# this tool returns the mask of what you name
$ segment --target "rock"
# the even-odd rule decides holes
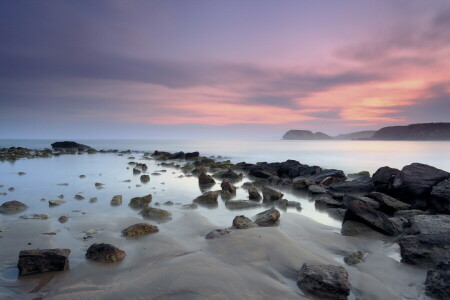
[[[81,195],[77,194],[76,194],[74,197],[75,200],[83,200],[86,198]]]
[[[428,214],[428,212],[416,209],[411,209],[409,210],[403,210],[397,211],[394,213],[394,217],[405,217],[409,219],[414,216],[417,215],[421,215]]]
[[[45,214],[31,214],[33,215],[25,216],[27,215],[21,216],[19,217],[22,219],[38,219],[45,220],[49,218],[49,215]]]
[[[316,185],[310,185],[308,188],[309,193],[314,194],[326,194],[327,192],[328,191],[324,188],[320,186]]]
[[[233,226],[237,229],[246,229],[256,227],[258,227],[258,225],[245,216],[241,215],[242,216],[236,216],[233,220]]]
[[[357,198],[353,198],[346,203],[347,207],[347,211],[344,218],[344,222],[348,220],[356,221],[363,223],[373,229],[386,235],[390,235],[391,236],[397,234],[394,226],[387,216],[383,213],[375,210],[369,203]]]
[[[220,238],[231,233],[232,231],[229,229],[216,229],[208,233],[205,237],[205,239],[211,239]]]
[[[255,200],[259,201],[261,198],[261,196],[256,187],[252,187],[248,189],[249,199],[251,200]]]
[[[62,194],[57,197],[60,199],[64,199],[64,195]]]
[[[136,168],[133,168],[133,173],[134,175],[138,175],[141,174],[142,171]]]
[[[378,210],[380,207],[380,203],[376,201],[371,198],[366,197],[362,196],[349,194],[345,194],[343,198],[343,202],[342,203],[347,207],[351,202],[355,200],[360,201],[365,203],[372,208],[376,210]]]
[[[171,219],[172,215],[171,212],[161,209],[150,207],[149,207],[142,209],[142,211],[140,213],[144,218],[153,220],[162,221]]]
[[[93,197],[89,199],[90,204],[91,203],[93,203],[97,202],[98,198],[97,200],[97,197]]]
[[[142,197],[135,197],[130,200],[129,206],[135,209],[138,209],[148,207],[152,200],[152,195],[150,194],[147,195]]]
[[[66,216],[60,216],[58,219],[58,221],[62,224],[68,222],[68,217]]]
[[[159,230],[157,226],[152,225],[144,223],[139,223],[130,226],[123,230],[122,229],[122,234],[127,237],[135,237],[158,232]]]
[[[374,186],[371,178],[369,177],[363,177],[353,180],[354,181],[340,182],[334,183],[330,185],[328,187],[330,191],[340,193],[363,194],[367,194],[373,191],[374,190]]]
[[[225,206],[229,209],[245,209],[259,207],[262,205],[258,203],[250,200],[236,200],[230,201],[232,200],[228,200],[226,201],[225,202]]]
[[[215,183],[215,181],[211,176],[206,174],[205,172],[201,172],[198,179],[199,179],[199,184],[202,185],[211,185]]]
[[[0,207],[0,213],[8,214],[12,214],[24,211],[25,210],[29,207],[23,203],[19,201],[14,200],[12,201],[8,201],[3,203]]]
[[[56,271],[60,271],[64,270],[69,267],[69,262],[68,257],[71,251],[68,249],[36,249],[34,250],[24,250],[20,251],[19,256],[19,260],[17,266],[19,270],[19,275],[22,276],[41,273],[48,272]]]
[[[426,294],[435,297],[439,299],[450,299],[450,261],[446,261],[444,262],[440,262],[434,270],[428,270],[425,285]]]
[[[140,180],[142,183],[146,183],[150,181],[150,176],[148,175],[142,175],[140,176]]]
[[[198,204],[202,205],[217,206],[218,204],[217,200],[219,195],[220,194],[216,191],[209,191],[211,192],[206,192],[195,199],[193,201]]]
[[[342,266],[326,265],[308,265],[305,263],[300,270],[297,282],[300,289],[308,293],[323,299],[346,299],[350,293],[351,286],[348,277],[348,273]]]
[[[359,263],[363,261],[364,254],[360,251],[359,251],[352,253],[344,257],[344,262],[348,265],[354,265]]]
[[[104,184],[99,182],[96,182],[95,185],[96,188],[99,188],[104,186]]]
[[[268,226],[272,226],[277,224],[280,217],[280,213],[277,209],[273,208],[270,209],[262,212],[254,216],[253,219],[256,224],[262,227]]]
[[[331,184],[332,183],[340,182],[344,182],[346,180],[346,176],[342,170],[332,169],[325,169],[315,173],[311,176],[315,182],[316,183],[320,183],[323,185],[327,186]]]
[[[253,165],[250,169],[250,175],[254,176],[254,177],[266,179],[272,176],[278,175],[272,170],[270,170],[259,165]]]
[[[172,206],[175,204],[171,201],[167,201],[163,203],[164,205],[168,206]]]
[[[86,259],[96,261],[98,262],[111,263],[122,261],[125,258],[126,254],[124,251],[110,244],[101,243],[99,244],[96,243],[91,245],[88,249],[86,253]]]
[[[346,206],[341,202],[334,199],[329,195],[320,195],[322,196],[314,197],[315,203],[315,207],[320,209],[333,208],[345,208]]]
[[[179,152],[177,152],[172,154],[167,158],[172,159],[184,159],[185,157],[185,153],[181,151]]]
[[[348,220],[343,222],[341,230],[341,234],[345,236],[356,236],[362,233],[366,232],[370,232],[373,230],[364,224],[356,221],[355,221]]]
[[[430,202],[431,206],[433,210],[439,213],[441,213],[450,214],[450,179],[445,179],[447,180],[442,181],[433,187],[431,193],[432,200]]]
[[[339,221],[343,221],[345,214],[347,210],[343,208],[327,208],[326,211],[330,217],[334,219]],[[351,222],[350,220],[349,222]]]
[[[227,200],[232,198],[233,197],[233,193],[232,195],[228,190],[220,190],[220,195],[222,199]]]
[[[11,192],[15,191],[15,188],[13,187],[11,187],[7,189],[9,190],[7,191]]]
[[[255,187],[255,185],[251,182],[246,182],[242,184],[241,187],[241,188],[246,189],[256,188]]]
[[[404,167],[400,173],[395,178],[393,185],[394,191],[399,198],[405,202],[411,204],[414,208],[427,206],[427,202],[423,199],[431,193],[433,187],[442,181],[450,177],[450,173],[444,171],[425,164],[415,163]]]
[[[410,218],[411,227],[411,231],[418,234],[446,234],[450,235],[450,215],[417,215]]]
[[[391,215],[395,213],[396,211],[401,210],[406,210],[410,209],[411,206],[408,204],[398,200],[385,194],[378,192],[373,192],[369,194],[369,197],[380,203],[380,210],[383,212]]]
[[[315,179],[310,176],[309,177],[305,177],[295,178],[294,179],[292,186],[293,189],[296,190],[302,190],[309,189],[307,188],[311,185],[315,185],[316,183]]]
[[[402,236],[398,241],[403,262],[424,267],[433,267],[442,261],[450,260],[450,235],[441,233],[437,234],[423,234]]]
[[[81,179],[86,177],[86,175],[79,175],[79,179],[80,177]]]
[[[198,151],[194,151],[196,152],[191,152],[185,153],[185,159],[188,160],[198,158],[199,156],[200,155]]]
[[[232,194],[236,193],[236,187],[227,180],[223,180],[221,184],[222,191],[223,190],[229,191]]]
[[[61,204],[67,202],[63,200],[50,200],[48,202],[50,207],[51,206],[57,206]]]
[[[400,170],[386,166],[378,169],[372,176],[372,180],[374,184],[375,188],[376,191],[384,193],[388,193],[393,190],[393,186],[394,180],[396,176],[400,171]]]
[[[347,178],[354,179],[364,177],[370,177],[370,173],[367,171],[361,171],[357,173],[352,173],[348,174]]]
[[[60,150],[75,149],[80,151],[84,151],[92,149],[92,148],[86,145],[74,142],[75,141],[65,141],[61,142],[56,142],[51,144],[52,148],[55,150]]]
[[[284,194],[271,188],[264,186],[262,186],[261,189],[263,196],[263,200],[266,201],[274,201],[279,200],[283,198]]]
[[[186,204],[181,206],[182,209],[190,210],[195,209],[199,208],[197,207],[199,206],[195,203],[191,203],[193,204]]]
[[[110,203],[111,206],[120,206],[122,203],[122,195],[114,195]]]
[[[226,179],[234,181],[241,179],[243,177],[243,173],[239,174],[232,170],[233,169],[228,169],[227,171],[219,172],[216,173],[212,176],[217,177],[222,179]]]
[[[18,175],[21,176],[26,175],[26,173],[24,172],[18,172]]]
[[[394,227],[396,232],[399,234],[402,234],[406,232],[409,233],[410,227],[410,222],[408,218],[404,217],[400,217],[396,216],[398,217],[390,217],[389,219]]]

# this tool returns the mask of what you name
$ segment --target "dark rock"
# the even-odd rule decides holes
[[[63,200],[50,200],[48,202],[50,207],[51,206],[57,206],[61,204],[67,202]]]
[[[415,233],[424,234],[446,234],[450,235],[450,215],[417,215],[410,218],[411,227],[411,231]]]
[[[167,201],[163,203],[164,205],[168,206],[172,206],[175,204],[171,201]]]
[[[371,178],[367,177],[362,177],[364,178],[359,178],[352,181],[342,182],[333,183],[328,187],[330,191],[340,193],[364,194],[368,194],[374,190],[374,186]]]
[[[314,194],[326,194],[327,192],[328,191],[324,188],[318,185],[310,185],[308,188],[309,193]]]
[[[183,210],[184,209],[189,210],[197,209],[198,207],[199,206],[195,203],[190,203],[192,204],[186,204],[181,206]]]
[[[364,224],[356,221],[355,221],[348,220],[343,222],[341,230],[341,234],[345,236],[356,236],[362,233],[366,232],[370,232],[373,230]]]
[[[140,176],[140,180],[142,183],[146,183],[150,181],[150,176],[148,175],[142,175]]]
[[[325,169],[310,176],[315,180],[316,183],[320,183],[327,186],[331,184],[332,183],[339,182],[343,182],[346,180],[346,176],[342,170],[332,169]],[[325,179],[328,179],[327,182],[324,182]]]
[[[55,150],[60,150],[75,149],[81,151],[85,151],[91,149],[93,149],[92,148],[86,145],[78,143],[71,141],[64,141],[62,142],[56,142],[51,144],[52,148]]]
[[[114,195],[110,203],[111,206],[120,206],[122,203],[122,195]]]
[[[223,190],[229,191],[232,195],[233,194],[236,192],[236,187],[227,180],[223,180],[221,184],[222,191]]]
[[[81,195],[77,194],[76,194],[74,197],[75,200],[83,200],[86,198]]]
[[[355,179],[363,177],[370,177],[370,173],[367,171],[361,171],[357,173],[351,173],[346,176],[351,179]]]
[[[133,173],[134,175],[138,175],[141,174],[142,171],[136,168],[133,168]]]
[[[93,203],[97,202],[98,198],[97,197],[93,197],[88,200],[90,201],[88,202]]]
[[[241,187],[241,188],[246,189],[256,188],[255,187],[255,185],[251,182],[246,182],[242,184]]]
[[[95,185],[95,187],[99,188],[100,187],[104,186],[104,184],[99,182],[96,182]]]
[[[294,178],[293,185],[292,183],[292,188],[295,190],[306,190],[311,185],[315,185],[316,183],[315,179],[310,176],[303,176],[305,177],[300,177]]]
[[[22,276],[41,273],[55,271],[60,271],[64,270],[69,267],[68,257],[71,251],[68,249],[37,249],[33,250],[26,250],[20,251],[18,264],[17,266],[19,270],[19,275]]]
[[[363,223],[373,229],[384,234],[391,236],[397,234],[394,226],[387,216],[383,213],[375,210],[369,203],[357,198],[354,198],[346,203],[348,209],[344,218],[344,222],[348,220],[356,221]]]
[[[440,233],[438,234],[423,234],[402,236],[398,241],[403,262],[416,265],[423,267],[433,267],[442,261],[450,260],[450,235]]]
[[[68,217],[66,216],[60,216],[58,219],[59,222],[63,224],[64,223],[68,222]]]
[[[362,196],[349,194],[345,194],[343,198],[343,202],[342,203],[347,207],[349,206],[352,201],[357,200],[365,203],[375,210],[378,210],[380,207],[380,203],[376,201],[371,198]]]
[[[223,200],[228,200],[232,198],[233,197],[233,193],[232,195],[228,190],[220,190],[220,195]]]
[[[242,173],[239,174],[232,170],[233,169],[228,169],[227,171],[223,171],[215,173],[213,176],[216,177],[223,179],[226,179],[234,181],[242,179],[243,175]]]
[[[246,229],[256,227],[258,227],[258,225],[245,216],[241,215],[242,216],[236,216],[233,220],[233,226],[237,229]]]
[[[343,203],[332,198],[331,196],[327,195],[319,195],[321,196],[314,197],[315,203],[316,208],[322,209],[331,208],[344,208],[346,207]]]
[[[217,206],[218,204],[217,200],[219,195],[219,192],[215,191],[209,191],[211,192],[207,192],[199,196],[195,199],[193,201],[198,204],[202,205],[213,206]]]
[[[354,265],[359,263],[363,261],[364,255],[361,251],[357,251],[355,252],[350,254],[344,257],[344,262],[348,265]]]
[[[437,212],[440,213],[450,214],[450,179],[445,179],[447,180],[442,181],[433,187],[431,192],[431,196],[432,198],[430,202],[432,209]]]
[[[207,185],[214,184],[215,182],[215,181],[211,176],[206,174],[207,173],[201,172],[198,179],[199,179],[199,184],[202,185]]]
[[[308,265],[305,263],[300,270],[297,282],[300,289],[308,293],[321,298],[322,299],[346,299],[350,293],[351,286],[348,277],[348,273],[342,266],[326,265]]]
[[[196,152],[191,152],[185,153],[185,159],[190,160],[188,159],[193,159],[198,158],[200,154],[199,153],[198,151],[194,151]]]
[[[375,187],[375,190],[379,192],[388,193],[393,190],[393,186],[394,180],[396,176],[400,171],[400,170],[386,166],[380,168],[372,175],[372,179]]]
[[[205,239],[211,239],[220,238],[233,232],[229,229],[216,229],[208,233],[205,237]]]
[[[177,152],[170,155],[169,156],[168,158],[171,159],[184,159],[185,157],[185,153],[181,151],[179,152]]]
[[[157,226],[152,225],[144,223],[139,223],[130,226],[123,230],[122,229],[122,234],[127,237],[135,237],[158,232],[159,230]]]
[[[29,207],[23,203],[19,201],[14,200],[12,201],[8,201],[3,203],[0,207],[0,213],[8,214],[12,214],[20,212],[25,210]]]
[[[86,253],[86,259],[95,261],[99,262],[110,263],[122,261],[126,255],[124,251],[110,244],[101,243],[99,244],[94,244],[89,247]]]
[[[253,165],[250,169],[250,175],[260,178],[266,179],[272,176],[276,176],[276,172],[272,170],[268,169],[263,166],[257,165]]]
[[[147,195],[142,197],[135,197],[130,200],[129,206],[135,209],[138,209],[148,207],[152,200],[152,195],[150,194]]]
[[[450,177],[450,173],[444,171],[425,164],[415,163],[404,167],[400,173],[395,178],[393,185],[395,194],[398,195],[401,200],[414,206],[413,208],[426,206],[427,204],[424,199],[431,193],[433,186],[437,185],[440,182]]]
[[[257,202],[249,200],[236,200],[230,201],[232,200],[228,200],[226,201],[225,202],[225,206],[229,209],[245,209],[259,207],[262,205]]]
[[[171,212],[161,209],[151,207],[147,207],[147,208],[142,209],[140,213],[145,219],[149,219],[153,220],[162,221],[168,220],[172,218],[172,216]]]
[[[262,186],[261,189],[263,196],[263,200],[266,201],[274,201],[279,200],[283,198],[284,194],[271,188],[264,186]]]
[[[313,133],[312,131],[306,130],[290,130],[283,135],[283,140],[329,140],[333,139],[332,137],[320,132]]]
[[[414,216],[417,215],[424,215],[428,214],[428,212],[416,209],[411,209],[409,210],[404,210],[396,211],[394,214],[395,217],[405,217],[409,219]]]
[[[343,221],[345,214],[347,210],[343,208],[327,208],[326,211],[330,217],[334,219],[339,221]],[[353,221],[348,221],[351,222]]]
[[[259,201],[261,199],[261,195],[258,191],[256,187],[253,187],[248,189],[249,199],[251,200],[255,200]]]
[[[270,209],[262,212],[254,216],[253,219],[256,224],[262,227],[268,226],[272,226],[277,224],[280,217],[280,213],[277,209],[273,208]]]
[[[428,270],[425,285],[426,293],[431,296],[435,297],[439,299],[450,299],[450,261],[446,261],[444,262],[440,262],[434,270]]]
[[[398,200],[385,194],[378,192],[373,192],[369,194],[369,197],[380,203],[380,210],[385,213],[393,215],[396,211],[401,210],[406,210],[410,209],[411,206],[408,204]]]

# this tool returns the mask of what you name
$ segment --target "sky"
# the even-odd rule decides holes
[[[374,130],[387,126],[426,122],[450,122],[450,0],[392,0],[242,1],[114,1],[43,1],[1,0],[0,5],[0,138],[69,138],[280,139],[288,129],[306,129],[334,135],[363,130]]]

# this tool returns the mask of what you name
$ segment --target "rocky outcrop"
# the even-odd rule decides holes
[[[93,148],[86,145],[74,142],[75,141],[64,141],[62,142],[55,142],[51,144],[52,148],[55,150],[64,150],[73,149],[81,151],[86,151]]]
[[[147,195],[142,197],[135,197],[130,200],[129,205],[131,208],[138,209],[144,208],[149,206],[148,205],[152,202],[152,195],[150,194]]]
[[[110,244],[101,243],[99,244],[95,243],[89,247],[85,255],[86,259],[106,263],[112,263],[121,261],[125,258],[126,254],[124,251]]]
[[[277,224],[280,217],[280,213],[277,209],[273,208],[270,209],[262,212],[258,214],[253,217],[253,220],[257,225],[262,227],[267,226],[272,226]]]
[[[200,153],[197,151],[193,152],[191,152],[185,153],[185,159],[188,160],[194,159],[199,157]]]
[[[12,214],[21,212],[27,209],[29,207],[23,203],[19,201],[14,200],[12,201],[8,201],[3,203],[0,207],[0,213],[8,214]]]
[[[373,230],[366,225],[360,222],[349,220],[343,222],[341,229],[341,234],[345,236],[356,236],[365,232],[370,232]]]
[[[127,237],[135,237],[149,234],[158,232],[159,230],[157,226],[152,225],[144,223],[138,223],[128,227],[123,230],[122,229],[122,234]]]
[[[438,264],[434,270],[428,270],[425,285],[426,293],[431,296],[440,299],[450,299],[450,261],[446,261]]]
[[[417,141],[444,140],[450,140],[450,123],[424,123],[420,124],[412,124],[405,126],[393,126],[381,128],[380,130],[376,131],[370,139],[373,140],[413,140]]]
[[[41,273],[45,272],[58,271],[66,270],[69,266],[69,262],[68,257],[71,251],[68,249],[36,249],[34,250],[26,250],[20,251],[19,256],[19,260],[17,266],[19,270],[19,275],[22,276]]]
[[[140,181],[143,183],[148,183],[150,180],[150,175],[141,175],[140,177]]]
[[[321,132],[312,133],[314,132],[307,130],[306,130],[290,130],[283,135],[283,140],[330,140],[333,138]]]
[[[234,228],[239,229],[245,229],[257,227],[259,226],[250,219],[242,215],[241,216],[237,216],[234,218],[232,223]]]
[[[277,176],[281,178],[288,178],[292,179],[296,177],[312,175],[318,173],[322,170],[319,166],[310,166],[306,165],[294,160],[288,160],[284,162],[268,163],[262,162],[252,166],[249,169],[249,174],[259,178],[267,179],[274,176]]]
[[[348,273],[342,266],[326,265],[308,265],[305,263],[300,270],[297,282],[299,288],[305,292],[313,295],[322,299],[346,299],[350,293],[351,286],[348,277]]]

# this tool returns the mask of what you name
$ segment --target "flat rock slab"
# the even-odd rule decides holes
[[[348,277],[348,273],[342,266],[326,265],[311,265],[303,264],[303,265],[299,272],[299,276],[297,282],[299,288],[306,292],[321,298],[322,299],[346,299],[350,293],[351,286]]]
[[[19,275],[22,276],[41,273],[55,271],[60,271],[64,270],[69,267],[69,262],[68,257],[71,251],[68,249],[36,249],[34,250],[26,250],[20,251],[18,264],[17,266],[19,270]]]
[[[86,253],[86,259],[95,261],[100,262],[109,263],[118,262],[124,259],[126,255],[124,251],[110,244],[101,243],[99,244],[94,244],[89,247]]]

